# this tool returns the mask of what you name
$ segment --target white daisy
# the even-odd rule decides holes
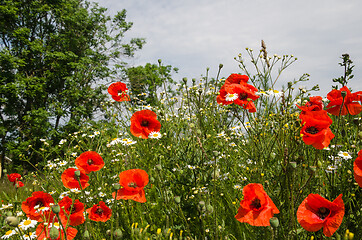
[[[65,198],[64,197],[69,195],[70,193],[70,191],[66,191],[66,192],[61,193],[59,197],[61,199]]]
[[[71,192],[76,193],[76,194],[81,193],[80,189],[76,188],[74,188],[70,189]]]
[[[56,164],[52,163],[49,163],[45,166],[48,167],[50,169],[52,169],[56,167]]]
[[[348,152],[339,151],[338,156],[342,157],[344,160],[352,159],[352,158]]]
[[[105,193],[101,192],[100,192],[97,194],[101,197],[105,197],[107,195]]]
[[[150,131],[149,138],[154,139],[160,139],[162,136],[163,135],[159,132],[152,131],[151,133]]]
[[[224,130],[223,132],[217,134],[217,137],[221,137],[225,136]]]
[[[227,93],[225,99],[227,101],[233,101],[237,99],[238,99],[238,94],[236,93]]]
[[[37,237],[36,233],[34,232],[30,232],[28,233],[23,235],[23,239],[26,240],[36,239]]]
[[[19,228],[23,230],[27,230],[27,229],[35,227],[37,225],[38,221],[29,219],[25,220],[23,220],[18,226]]]
[[[61,145],[67,142],[67,140],[65,139],[61,139],[59,143],[59,145]]]
[[[59,222],[53,222],[55,223],[51,223],[49,224],[49,228],[50,230],[53,226],[57,229],[61,228],[60,227],[60,226]]]
[[[237,145],[233,142],[232,141],[229,145],[229,146],[236,147]]]
[[[13,204],[8,204],[6,205],[2,204],[2,208],[1,206],[0,210],[12,208],[13,206]]]
[[[276,97],[277,98],[283,95],[283,92],[276,90],[271,89],[265,92],[270,96]]]
[[[2,236],[1,239],[7,239],[16,234],[17,234],[17,232],[13,230],[10,230],[6,232],[5,235]]]
[[[260,91],[255,93],[256,95],[261,96],[269,96],[265,91],[261,90]]]
[[[94,134],[95,135],[99,135],[101,133],[99,131],[95,131]]]
[[[69,162],[66,161],[62,161],[58,163],[60,166],[64,166]]]

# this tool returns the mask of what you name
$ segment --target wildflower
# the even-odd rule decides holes
[[[5,205],[3,203],[2,206],[0,209],[1,210],[13,208],[13,204],[9,204]]]
[[[279,97],[283,95],[283,92],[277,90],[273,90],[271,89],[265,92],[270,96],[278,98]]]
[[[65,239],[64,233],[62,228],[60,228],[60,226],[59,221],[58,223],[56,218],[55,220],[57,221],[52,223],[52,219],[51,218],[48,222],[39,224],[37,228],[36,229],[36,235],[39,237],[36,239],[50,239],[49,233],[51,228],[54,227],[58,230],[60,234],[59,235],[57,238],[51,238],[55,240]],[[66,229],[67,239],[65,240],[73,240],[75,237],[78,231],[78,230],[72,227],[67,227]],[[65,222],[62,224],[64,225],[67,223]]]
[[[112,210],[108,207],[106,205],[103,201],[100,201],[99,204],[92,205],[94,206],[86,210],[89,215],[89,219],[93,220],[94,221],[99,221],[104,222],[108,221],[111,217],[112,213]]]
[[[8,175],[10,174],[7,175],[9,181],[13,183],[13,185],[17,187],[17,188],[22,187],[25,185],[20,181],[18,181],[22,178],[20,174],[16,173],[11,173],[13,174]]]
[[[1,239],[7,239],[16,234],[18,233],[14,230],[10,230],[6,232],[5,235],[2,236]]]
[[[120,102],[123,101],[130,101],[130,97],[126,94],[128,90],[128,89],[124,83],[120,82],[115,82],[117,83],[112,83],[108,88],[108,93],[112,96],[113,100]]]
[[[355,159],[354,164],[354,177],[359,186],[362,187],[362,151],[361,149],[358,153],[358,157]]]
[[[69,162],[65,161],[61,161],[57,164],[59,164],[59,166],[64,166]]]
[[[309,111],[302,115],[301,114],[302,122],[304,125],[301,130],[300,133],[303,137],[304,144],[311,145],[317,149],[322,149],[328,146],[330,142],[334,137],[334,135],[331,131],[329,127],[331,125],[332,121],[327,114],[326,111]]]
[[[338,154],[338,156],[342,157],[343,159],[347,160],[353,158],[348,154],[350,153],[346,152],[340,151]]]
[[[303,201],[298,208],[297,213],[297,217],[298,221],[303,228],[308,231],[314,232],[320,230],[322,227],[323,229],[324,236],[331,237],[334,233],[339,227],[342,222],[345,211],[341,193],[333,202],[331,202],[317,194],[309,194]]]
[[[60,213],[59,214],[60,218],[65,222],[69,221],[69,225],[74,226],[80,225],[80,224],[84,223],[85,220],[84,215],[84,204],[82,203],[77,199],[73,203],[72,199],[67,196],[66,196],[58,203],[61,209]]]
[[[75,160],[75,164],[79,170],[86,174],[88,174],[91,172],[99,171],[104,165],[104,162],[102,158],[97,152],[93,151],[88,151],[83,153]]]
[[[144,139],[147,139],[152,131],[159,132],[161,125],[159,121],[157,119],[157,115],[153,111],[145,109],[145,110],[138,111],[133,114],[130,120],[131,120],[131,125],[130,130],[133,135],[137,137],[140,137]]]
[[[159,132],[152,131],[149,135],[149,138],[158,139],[160,139],[162,136],[163,135]]]
[[[42,191],[37,191],[32,193],[32,196],[27,198],[26,200],[22,202],[22,206],[21,207],[23,211],[27,216],[29,218],[40,222],[43,221],[42,216],[47,215],[48,217],[48,215],[41,212],[42,211],[37,211],[38,208],[44,207],[48,207],[52,204],[54,204],[54,201],[51,195]]]
[[[120,189],[116,192],[112,193],[113,198],[120,199],[133,200],[141,203],[146,202],[144,187],[148,184],[149,180],[148,174],[143,170],[141,169],[132,169],[121,172],[119,176],[119,183],[123,188]]]
[[[68,141],[65,139],[61,139],[59,143],[59,145],[62,145]]]
[[[238,94],[234,93],[227,93],[225,97],[225,100],[228,101],[233,101],[237,99],[238,99]]]
[[[240,201],[240,206],[238,210],[238,214],[235,217],[238,221],[248,223],[253,226],[270,226],[270,220],[274,215],[279,213],[279,211],[271,199],[264,190],[261,184],[254,183],[250,183],[243,188],[244,199]]]
[[[302,109],[302,114],[307,111],[319,111],[323,110],[323,106],[322,97],[318,96],[314,96],[309,98],[311,99],[303,106],[297,106],[301,111]]]
[[[233,74],[232,74],[225,80],[225,84],[243,84],[248,82],[249,78],[247,75]]]
[[[337,116],[342,115],[347,115],[348,113],[352,115],[356,115],[360,113],[362,111],[362,107],[360,103],[358,102],[362,101],[362,91],[351,93],[347,86],[345,86],[338,90],[334,89],[330,92],[327,95],[328,100],[331,100],[330,101],[326,108],[328,112],[332,114]],[[346,95],[343,99],[342,95],[342,92],[346,92]]]
[[[38,222],[38,221],[30,219],[26,219],[19,223],[18,227],[22,230],[24,230],[24,231],[30,228],[32,228],[36,226]]]
[[[23,238],[21,239],[26,240],[36,239],[37,237],[36,233],[34,232],[29,232],[25,234],[21,237]]]
[[[88,181],[89,181],[89,177],[81,171],[78,170],[74,168],[68,168],[62,173],[61,178],[64,186],[69,189],[76,188],[81,188],[83,189],[89,186]],[[74,172],[78,171],[80,172],[80,176],[78,177],[74,174],[76,173]],[[79,184],[80,181],[81,185],[81,187]],[[78,183],[78,179],[79,178],[79,181]]]

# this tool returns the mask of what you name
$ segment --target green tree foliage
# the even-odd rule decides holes
[[[133,94],[141,100],[146,101],[147,104],[155,105],[157,98],[157,91],[160,87],[164,86],[166,89],[166,83],[175,83],[171,76],[173,72],[177,73],[179,69],[174,68],[170,65],[165,66],[161,64],[161,60],[159,60],[159,64],[154,64],[148,63],[144,66],[131,67],[126,69],[125,72],[129,82],[130,82],[130,88]],[[172,93],[172,89],[167,89],[169,93]],[[145,93],[148,95],[141,95]]]
[[[124,42],[124,34],[132,27],[132,23],[125,21],[127,11],[123,10],[113,17],[106,15],[106,9],[83,0],[0,0],[0,105],[0,118],[1,156],[7,155],[16,159],[22,153],[34,162],[39,162],[39,157],[33,151],[29,150],[28,145],[35,147],[41,143],[38,139],[48,137],[57,144],[62,134],[76,130],[85,120],[93,119],[95,112],[100,109],[100,104],[104,99],[104,87],[100,84],[102,80],[114,76],[115,69],[125,66],[125,58],[133,56],[135,50],[142,48],[145,41],[139,38],[132,39],[128,42]]]

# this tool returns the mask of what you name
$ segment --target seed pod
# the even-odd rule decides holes
[[[54,240],[58,238],[60,233],[59,232],[59,231],[56,227],[52,226],[49,232],[49,236],[51,240]]]
[[[19,219],[17,217],[13,216],[7,216],[5,220],[8,225],[13,227],[17,227],[19,223]]]
[[[277,228],[279,225],[279,221],[277,217],[273,217],[270,219],[270,223],[273,228]]]

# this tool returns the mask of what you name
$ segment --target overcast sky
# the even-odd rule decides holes
[[[260,0],[180,0],[176,1],[168,0],[97,0],[101,6],[107,7],[110,15],[123,9],[127,9],[127,20],[135,23],[127,37],[145,37],[147,43],[143,49],[137,53],[131,64],[135,66],[147,63],[157,63],[157,59],[161,59],[166,64],[179,68],[179,74],[173,76],[177,81],[185,77],[190,78],[198,78],[205,73],[206,68],[210,67],[210,75],[216,78],[219,62],[224,65],[221,75],[225,77],[232,73],[242,72],[234,58],[240,53],[246,57],[246,46],[259,51],[261,38],[266,42],[268,54],[272,55],[292,54],[299,59],[286,70],[282,83],[298,78],[304,73],[310,73],[310,82],[302,85],[309,86],[319,84],[322,96],[331,90],[332,79],[343,75],[343,69],[338,64],[342,54],[349,53],[355,65],[354,72],[355,76],[349,84],[353,91],[362,90],[362,1],[312,0],[295,1],[283,0],[264,1]]]

